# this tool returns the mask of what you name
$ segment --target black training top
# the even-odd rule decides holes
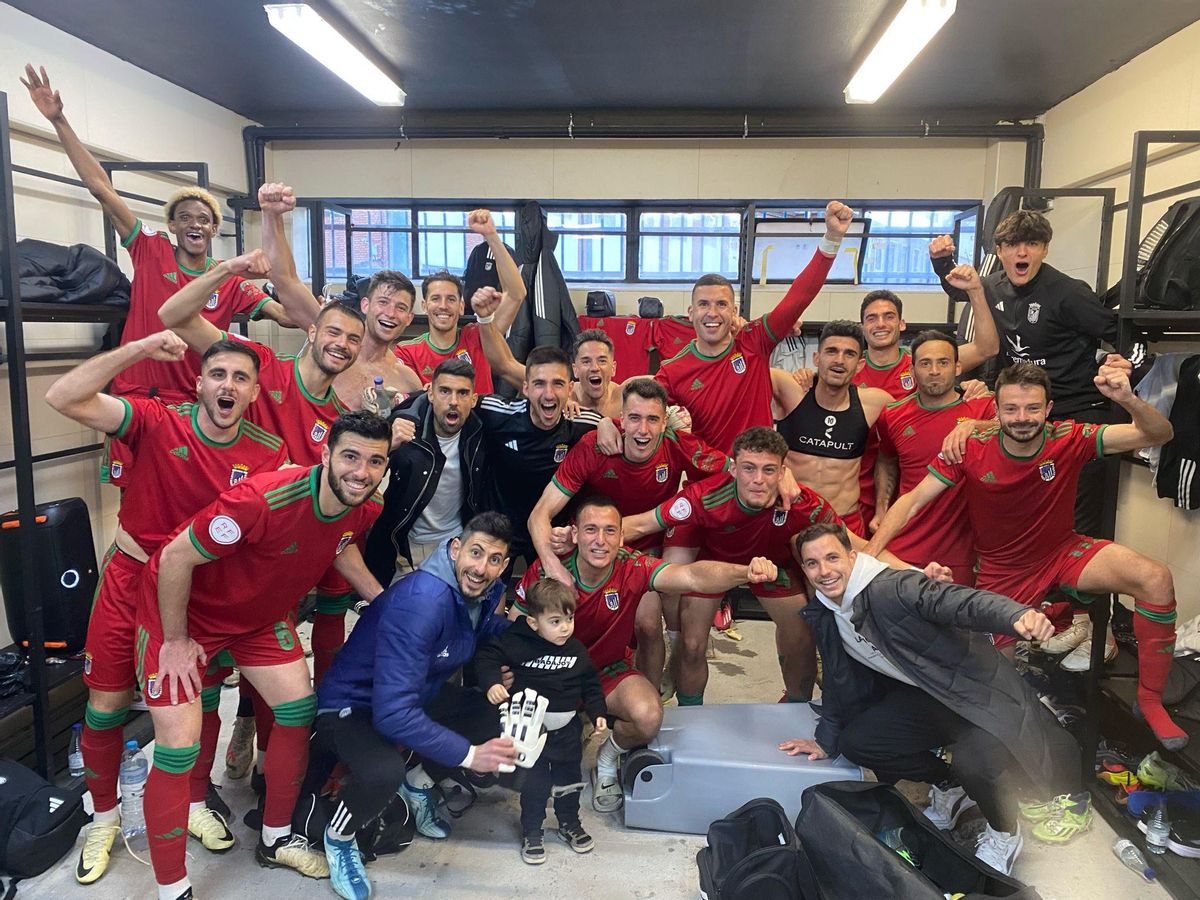
[[[836,411],[826,410],[815,401],[815,384],[791,413],[775,423],[778,431],[784,438],[792,451],[818,457],[838,459],[856,459],[862,457],[865,451],[869,430],[856,385],[849,385],[849,405],[846,410]]]
[[[1115,347],[1117,340],[1117,313],[1104,305],[1088,285],[1043,263],[1034,278],[1024,286],[1012,286],[1002,268],[983,279],[985,294],[1001,339],[1000,355],[1003,366],[1018,362],[1031,362],[1045,368],[1052,386],[1055,419],[1076,415],[1084,410],[1106,406],[1107,402],[1095,387],[1093,379],[1098,370],[1097,355],[1100,339]],[[931,260],[947,293],[956,300],[966,300],[965,293],[945,283],[945,275],[955,266],[951,256]]]
[[[530,418],[528,400],[509,402],[495,395],[486,395],[474,411],[484,424],[483,438],[491,471],[491,507],[510,517],[515,542],[528,543],[527,520],[543,491],[570,448],[595,425],[562,418],[554,428],[546,430],[537,427]]]
[[[501,666],[506,665],[513,671],[514,681],[510,695],[530,687],[548,699],[550,712],[575,712],[582,702],[593,723],[599,717],[607,715],[604,697],[597,672],[582,642],[573,637],[559,646],[540,636],[529,627],[526,617],[520,617],[505,631],[478,648],[474,663],[480,689],[485,691],[501,681]]]

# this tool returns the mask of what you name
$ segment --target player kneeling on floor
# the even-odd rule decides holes
[[[1008,875],[1023,843],[1017,814],[1036,823],[1032,833],[1040,840],[1062,844],[1090,826],[1093,812],[1082,785],[1079,747],[986,636],[992,632],[1028,639],[1045,639],[1054,628],[1044,614],[995,593],[932,580],[916,570],[894,570],[864,552],[854,552],[844,527],[823,522],[803,530],[796,539],[802,565],[814,598],[803,611],[824,662],[823,705],[814,740],[786,740],[779,749],[817,759],[838,754],[875,772],[880,781],[892,783],[902,779],[928,782],[932,785],[927,816],[941,828],[952,829],[963,811],[978,804],[987,822],[975,855]],[[1019,792],[1053,800],[1016,803]],[[947,746],[953,755],[949,765],[934,751]]]
[[[500,716],[482,691],[447,683],[451,676],[474,657],[477,644],[509,628],[508,620],[494,614],[505,586],[497,579],[507,566],[511,527],[506,516],[488,511],[471,518],[460,537],[447,540],[413,572],[384,591],[364,612],[319,687],[312,758],[304,790],[319,790],[335,761],[345,762],[350,771],[324,839],[334,889],[341,897],[359,900],[372,891],[353,835],[380,814],[398,791],[413,812],[419,834],[437,840],[448,838],[451,829],[438,813],[435,780],[462,768],[485,774],[517,763],[519,747],[510,737],[500,737]]]

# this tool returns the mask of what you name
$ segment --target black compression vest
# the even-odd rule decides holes
[[[865,451],[869,430],[856,387],[852,384],[849,388],[849,407],[839,412],[827,410],[818,405],[815,398],[815,386],[807,392],[796,408],[783,419],[775,421],[776,427],[792,451],[820,457],[839,459],[861,458]]]

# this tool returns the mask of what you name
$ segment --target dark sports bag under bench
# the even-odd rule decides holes
[[[74,790],[55,787],[27,767],[8,759],[0,759],[0,872],[12,877],[7,890],[2,896],[7,900],[15,893],[15,885],[18,880],[39,875],[55,864],[73,848],[79,831],[88,820],[80,794]]]

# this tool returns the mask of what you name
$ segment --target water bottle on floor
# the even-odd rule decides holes
[[[72,727],[68,758],[68,769],[71,777],[82,777],[85,772],[84,761],[81,746],[82,725],[76,722]]]
[[[123,753],[119,771],[120,805],[122,832],[128,840],[144,835],[146,829],[143,806],[143,797],[149,769],[148,761],[145,755],[139,748],[137,742],[131,740],[126,743],[126,748]]]
[[[1130,841],[1126,839],[1118,839],[1112,847],[1114,853],[1126,867],[1136,872],[1147,882],[1152,882],[1156,877],[1155,871],[1149,867],[1146,859],[1137,847]]]
[[[1149,819],[1146,830],[1146,848],[1147,852],[1157,855],[1165,854],[1169,838],[1170,826],[1165,807],[1165,803],[1160,802]]]

